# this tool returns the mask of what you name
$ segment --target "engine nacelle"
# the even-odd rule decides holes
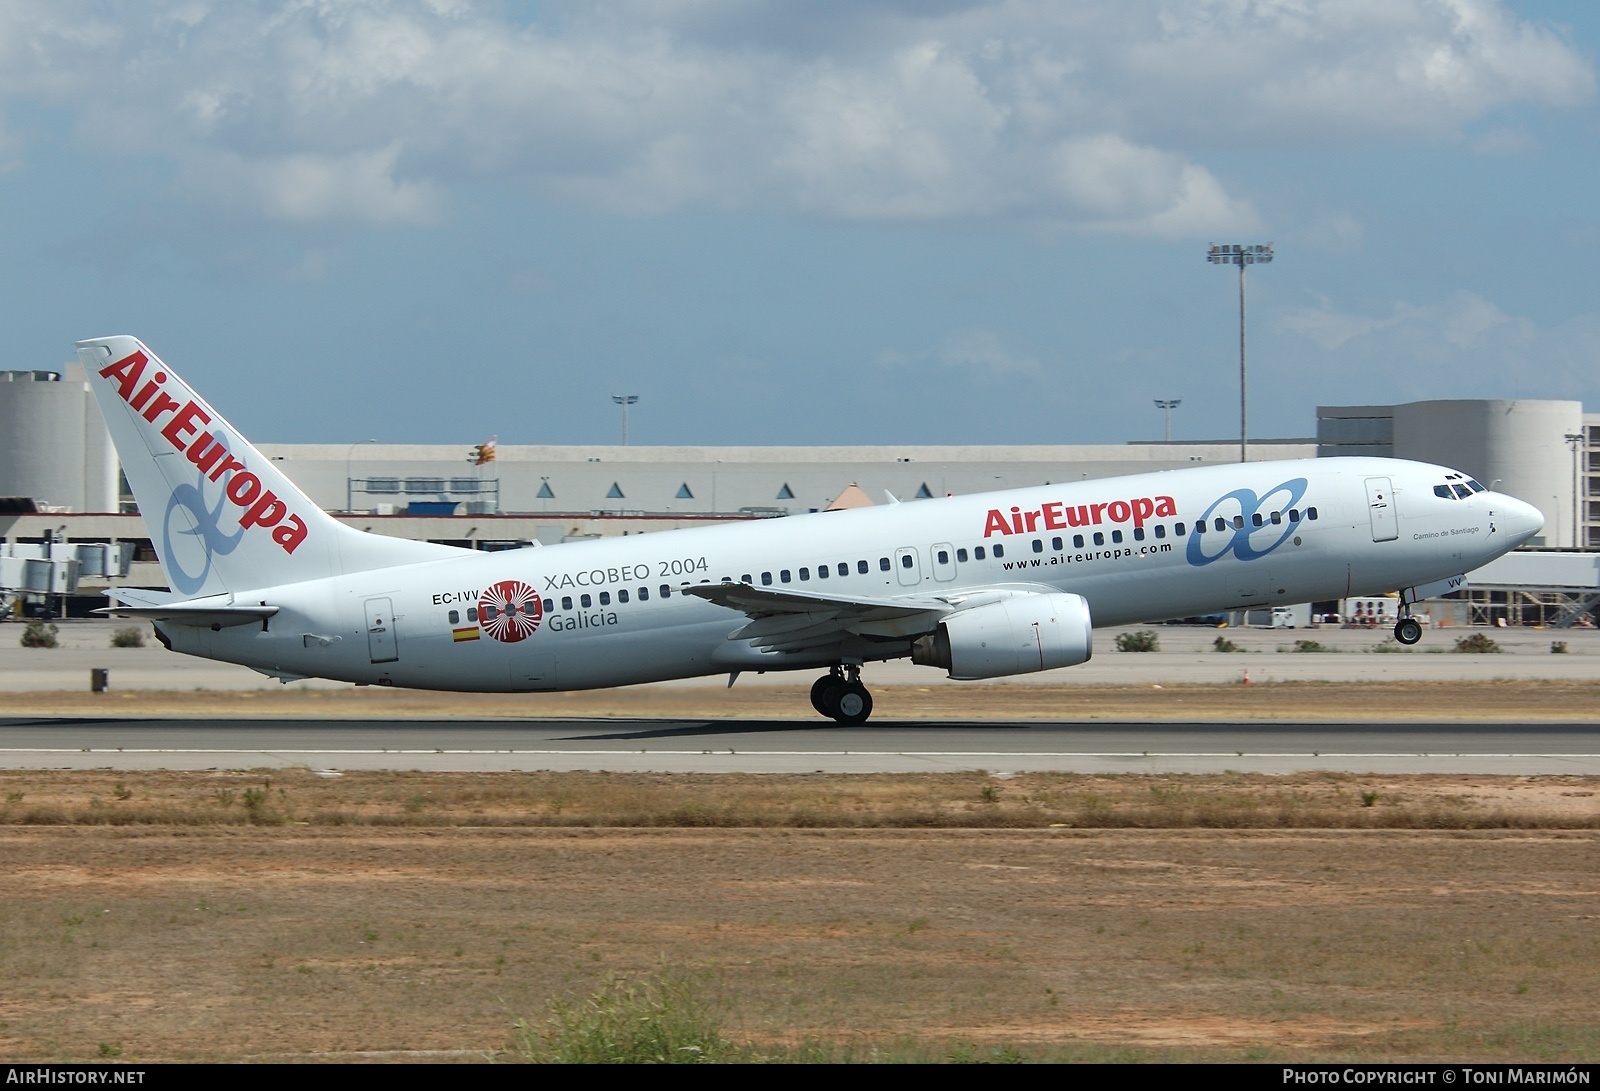
[[[912,648],[912,662],[945,668],[953,679],[970,680],[1035,672],[1085,663],[1092,655],[1092,627],[1088,603],[1080,596],[1061,592],[1018,596],[946,615],[935,631],[914,641]]]

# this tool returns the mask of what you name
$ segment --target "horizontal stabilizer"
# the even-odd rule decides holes
[[[128,604],[121,603],[93,611],[99,615],[208,628],[222,628],[263,622],[278,612],[278,606],[262,605],[236,605],[217,599],[206,599],[157,603],[140,603],[134,594],[120,590],[113,593],[119,598],[129,600]],[[161,593],[140,591],[137,597],[156,596]]]

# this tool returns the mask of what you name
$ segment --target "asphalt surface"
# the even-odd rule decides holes
[[[547,719],[520,721],[363,721],[0,717],[0,768],[108,768],[117,770],[298,767],[318,770],[411,769],[442,771],[591,770],[626,772],[922,772],[984,769],[993,772],[1174,773],[1330,771],[1383,774],[1600,774],[1600,724],[1325,724],[1198,723],[1192,724],[885,721],[844,729],[819,721],[756,721],[685,719]]]

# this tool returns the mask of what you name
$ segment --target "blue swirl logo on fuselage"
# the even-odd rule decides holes
[[[226,480],[218,486],[215,505],[208,506],[205,492],[208,481],[205,469],[199,469],[194,485],[181,484],[174,487],[163,519],[163,557],[174,588],[184,595],[195,595],[203,589],[211,573],[214,557],[230,555],[237,547],[245,532],[241,525],[230,536],[221,532],[220,521],[227,503]],[[187,570],[179,556],[183,537],[197,541],[203,553],[197,574]],[[180,509],[188,513],[192,526],[185,527],[180,523],[176,533],[180,541],[174,542],[174,515]],[[218,431],[214,439],[227,450],[225,439]]]
[[[1230,555],[1242,561],[1253,561],[1271,553],[1288,540],[1298,527],[1297,523],[1282,518],[1282,512],[1295,506],[1304,495],[1309,482],[1304,478],[1294,478],[1281,483],[1259,496],[1249,488],[1237,489],[1217,499],[1205,512],[1188,538],[1186,557],[1191,566],[1205,566]],[[1212,525],[1213,517],[1221,516],[1223,528],[1219,530]],[[1272,512],[1280,512],[1280,522],[1271,521]],[[1261,526],[1256,525],[1253,517],[1263,513]]]

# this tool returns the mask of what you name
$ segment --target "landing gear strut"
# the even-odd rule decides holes
[[[833,666],[829,674],[817,679],[811,690],[811,703],[820,714],[847,726],[855,726],[865,723],[871,714],[873,703],[870,693],[860,681],[860,665]]]

